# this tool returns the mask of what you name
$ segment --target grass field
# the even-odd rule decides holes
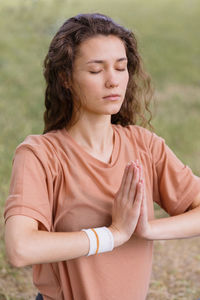
[[[28,134],[41,133],[43,129],[44,91],[44,82],[42,74],[42,64],[50,42],[54,34],[66,18],[81,12],[101,12],[109,15],[120,23],[133,30],[138,38],[139,46],[147,70],[151,75],[155,89],[156,109],[153,123],[156,133],[164,137],[167,143],[181,160],[186,164],[190,166],[196,175],[200,175],[200,47],[199,31],[200,25],[200,6],[198,0],[128,0],[120,1],[64,0],[9,0],[0,2],[0,75],[1,80],[0,91],[0,110],[1,114],[0,123],[1,130],[0,139],[0,283],[0,300],[11,300],[34,299],[35,291],[31,282],[31,268],[16,269],[9,266],[6,261],[3,239],[3,212],[5,200],[8,193],[12,158],[15,148]],[[157,300],[164,299],[177,300],[181,299],[196,300],[200,297],[200,239],[196,239],[173,241],[161,241],[155,243],[154,266],[148,300]],[[156,207],[157,217],[162,216],[162,212]]]

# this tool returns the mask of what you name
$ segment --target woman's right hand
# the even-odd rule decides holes
[[[143,181],[141,178],[141,166],[137,163],[132,162],[126,166],[120,187],[115,197],[113,206],[112,211],[112,223],[109,228],[113,234],[114,238],[114,247],[118,246],[124,243],[129,240],[135,229],[140,215],[140,210],[142,201],[143,191],[142,192],[143,186]]]

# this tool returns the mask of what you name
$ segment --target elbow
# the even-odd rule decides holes
[[[9,258],[8,256],[8,261],[11,266],[17,268],[21,268],[26,266],[24,263],[17,258],[12,258],[14,257]]]
[[[8,260],[9,264],[13,267],[17,268],[21,268],[26,266],[28,265],[24,263],[24,261],[19,259],[18,257],[14,258],[13,257],[9,259],[8,257]]]
[[[21,268],[27,266],[28,264],[26,260],[25,253],[26,250],[24,249],[25,247],[19,241],[11,246],[6,245],[6,253],[8,261],[9,264],[13,267],[17,268]]]
[[[32,252],[32,233],[33,229],[37,229],[37,223],[33,224],[32,220],[27,219],[27,217],[18,215],[16,216],[11,216],[6,220],[4,238],[5,242],[6,254],[8,262],[14,267],[19,268],[27,266],[32,264],[32,260],[34,256]]]

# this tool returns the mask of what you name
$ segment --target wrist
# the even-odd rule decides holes
[[[87,255],[88,256],[105,252],[112,251],[114,247],[114,238],[112,232],[107,228],[109,227],[102,226],[104,227],[100,227],[85,229],[80,230],[83,231],[87,234],[87,235],[89,239],[89,251]]]
[[[108,227],[108,228],[111,232],[113,234],[114,242],[114,247],[117,247],[121,245],[127,241],[127,239],[122,237],[122,235],[118,229],[113,225],[113,224]]]
[[[144,233],[143,238],[147,240],[152,240],[156,239],[155,234],[156,234],[155,231],[156,227],[154,226],[156,225],[153,219],[152,221],[150,221],[148,222],[148,226],[145,232]]]
[[[135,231],[134,234],[136,237],[141,238],[147,240],[154,240],[155,238],[155,227],[153,221],[149,221],[147,225],[146,223],[146,226],[141,226],[143,227],[137,226]]]

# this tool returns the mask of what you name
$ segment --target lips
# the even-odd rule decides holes
[[[121,95],[117,94],[112,94],[108,95],[102,98],[113,97],[119,97]]]
[[[121,96],[118,94],[112,94],[108,95],[102,98],[105,99],[112,100],[116,100]]]

